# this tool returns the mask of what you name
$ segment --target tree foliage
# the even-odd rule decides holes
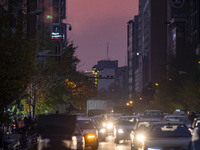
[[[0,106],[1,110],[0,111],[3,112],[3,109],[7,107],[7,106],[15,101],[18,102],[24,96],[27,85],[29,82],[32,74],[34,63],[35,52],[34,45],[34,40],[27,37],[25,33],[22,32],[23,25],[23,21],[16,20],[15,24],[14,25],[13,21],[14,13],[16,12],[5,11],[1,5],[0,10],[0,29],[1,33],[0,38],[0,83],[1,81],[0,88]],[[23,16],[20,16],[20,19],[23,19]]]
[[[60,57],[55,60],[55,57],[50,59],[46,62],[45,63],[45,68],[38,70],[42,71],[40,74],[36,73],[36,76],[40,75],[40,76],[37,81],[36,79],[37,85],[37,91],[40,93],[37,93],[36,110],[36,114],[41,113],[52,111],[57,106],[61,104],[65,104],[69,102],[73,104],[77,107],[80,108],[84,107],[86,100],[87,99],[93,96],[94,96],[95,92],[94,84],[83,74],[80,72],[76,71],[76,65],[79,61],[77,57],[75,55],[75,51],[78,47],[74,47],[73,43],[64,43],[66,42],[62,43],[63,51],[62,55]],[[44,66],[40,64],[39,67]]]

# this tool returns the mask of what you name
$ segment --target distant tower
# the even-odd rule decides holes
[[[109,60],[109,43],[107,43],[107,60]]]

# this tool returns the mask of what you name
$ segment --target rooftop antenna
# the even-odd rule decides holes
[[[107,43],[107,60],[109,60],[109,43]]]

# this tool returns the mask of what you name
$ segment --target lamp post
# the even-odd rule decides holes
[[[68,30],[69,29],[70,32],[72,29],[72,25],[68,23],[65,24],[69,26]]]

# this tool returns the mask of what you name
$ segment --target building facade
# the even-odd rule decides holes
[[[133,93],[139,93],[148,86],[157,82],[162,78],[166,78],[166,74],[167,66],[166,68],[167,60],[167,27],[165,23],[163,23],[167,21],[167,1],[163,0],[139,0],[139,15],[134,17],[134,22],[130,22],[129,26],[134,27],[134,32],[132,32],[132,37],[128,36],[128,55],[129,59],[128,58],[129,70],[129,80],[134,79],[132,87],[134,87]],[[134,46],[129,46],[131,40]],[[130,67],[130,64],[133,64],[133,67]],[[132,53],[129,52],[132,51]],[[129,31],[129,27],[128,30]]]
[[[118,60],[101,60],[95,65],[94,65],[92,69],[93,71],[95,83],[97,87],[98,91],[98,95],[97,98],[111,100],[116,103],[121,103],[124,99],[125,101],[125,96],[127,99],[128,91],[128,82],[127,84],[128,78],[128,71],[127,66],[122,67],[118,67]]]

